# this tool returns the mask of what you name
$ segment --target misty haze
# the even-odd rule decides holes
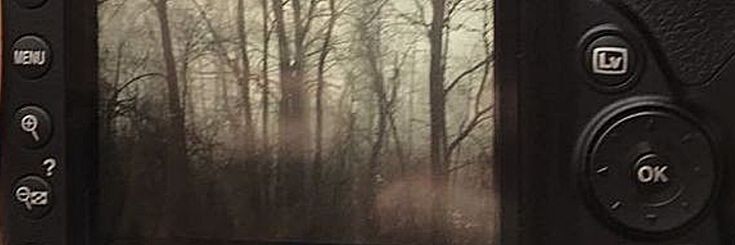
[[[99,7],[101,164],[98,225],[105,244],[228,244],[221,241],[245,241],[254,239],[404,244],[494,244],[498,226],[499,202],[493,172],[494,85],[493,70],[493,6],[491,0],[103,0]]]

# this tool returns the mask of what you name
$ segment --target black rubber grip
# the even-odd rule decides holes
[[[621,8],[630,15],[652,39],[650,43],[660,50],[674,76],[685,84],[702,84],[711,79],[735,53],[735,9],[735,1],[731,0],[607,0],[611,3]]]

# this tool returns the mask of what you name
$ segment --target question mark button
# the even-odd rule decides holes
[[[20,213],[29,218],[34,219],[40,219],[47,215],[53,206],[54,196],[50,184],[43,179],[37,176],[26,176],[15,183],[13,190],[13,207],[14,211]]]

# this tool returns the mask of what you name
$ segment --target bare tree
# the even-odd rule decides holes
[[[243,138],[245,149],[248,153],[248,157],[252,157],[252,153],[254,149],[254,127],[251,102],[251,83],[250,85],[251,67],[248,51],[248,37],[245,25],[246,25],[246,18],[245,14],[244,0],[238,0],[236,9],[237,13],[237,18],[238,48],[240,59],[240,65],[242,68],[242,72],[239,78],[239,83],[241,87],[242,105],[244,112],[245,129],[244,130],[244,138]]]
[[[271,190],[273,176],[273,172],[271,166],[272,161],[271,144],[269,129],[270,117],[270,99],[269,60],[271,35],[270,14],[271,12],[269,8],[268,0],[261,0],[262,24],[262,65],[260,78],[261,82],[261,142],[261,159],[257,167],[260,174],[261,172],[260,199],[260,203],[262,211],[272,212],[271,206],[274,203],[271,197],[273,193]],[[269,220],[264,222],[266,225],[263,229],[269,231],[273,222]]]
[[[270,152],[269,118],[270,102],[269,61],[271,36],[270,15],[268,0],[261,0],[262,22],[263,47],[262,52],[261,89],[262,102],[261,117],[262,150],[265,158],[269,160]]]
[[[447,234],[448,196],[448,177],[446,160],[447,148],[446,120],[445,107],[446,95],[444,85],[446,71],[444,42],[443,38],[445,26],[447,0],[432,0],[433,14],[430,30],[428,34],[430,49],[430,96],[431,154],[431,164],[433,197],[432,208],[432,239],[435,244],[450,244]]]
[[[323,149],[324,127],[324,100],[326,84],[325,77],[327,66],[327,60],[333,48],[332,40],[335,26],[339,16],[337,11],[336,0],[328,0],[329,8],[329,19],[327,25],[327,29],[324,34],[324,38],[320,50],[317,72],[317,80],[315,100],[316,111],[315,120],[315,150],[313,164],[313,177],[312,177],[314,193],[312,198],[318,200],[322,199],[320,193],[322,180],[321,175],[323,171]]]
[[[168,0],[149,0],[154,7],[159,21],[160,26],[162,53],[164,61],[166,78],[168,103],[168,110],[169,124],[167,130],[170,141],[167,148],[166,175],[166,194],[165,203],[162,208],[167,211],[164,212],[163,222],[160,227],[163,234],[170,235],[173,230],[180,225],[182,221],[176,219],[183,219],[176,213],[185,213],[185,208],[183,211],[181,203],[184,193],[189,190],[186,178],[189,174],[185,141],[186,143],[185,116],[181,105],[178,74],[173,49],[172,37],[169,24],[168,9]]]
[[[279,206],[283,207],[282,215],[287,220],[293,219],[293,211],[304,207],[305,194],[305,162],[309,139],[311,134],[308,125],[306,80],[307,35],[311,29],[319,0],[309,0],[307,5],[301,0],[290,0],[290,15],[292,22],[292,36],[287,31],[287,19],[283,0],[273,0],[272,4],[275,20],[275,29],[278,42],[281,97],[279,105],[279,136],[278,171],[279,175],[278,184],[278,192],[281,197]]]
[[[382,12],[386,2],[385,0],[371,0],[362,2],[359,6],[364,13],[358,17],[358,37],[362,52],[359,54],[365,58],[365,67],[367,78],[370,82],[370,88],[377,111],[377,122],[368,160],[366,171],[359,176],[360,181],[359,185],[363,191],[361,203],[364,207],[365,222],[363,234],[367,237],[375,236],[379,229],[379,223],[375,208],[377,192],[376,180],[381,173],[381,162],[388,138],[390,108],[384,72],[382,33],[384,25]]]

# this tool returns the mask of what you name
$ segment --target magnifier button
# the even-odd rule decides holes
[[[36,149],[45,145],[48,141],[52,133],[52,129],[51,120],[49,114],[41,108],[34,106],[30,106],[20,109],[15,116],[15,122],[17,126],[17,137],[23,147],[31,149]]]

